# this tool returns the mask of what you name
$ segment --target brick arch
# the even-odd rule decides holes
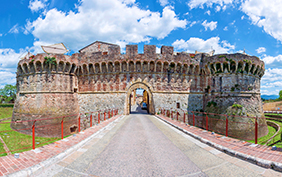
[[[125,109],[124,113],[128,115],[129,113],[130,115],[130,110],[131,106],[129,105],[130,103],[130,96],[132,92],[133,91],[138,88],[141,88],[147,91],[149,99],[149,101],[148,110],[150,114],[155,114],[153,98],[152,91],[152,87],[148,84],[140,81],[140,80],[136,80],[138,81],[132,83],[131,85],[127,87],[126,98],[125,105]]]

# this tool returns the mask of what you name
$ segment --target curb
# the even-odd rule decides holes
[[[5,175],[8,177],[28,176],[35,176],[42,172],[50,166],[62,159],[71,153],[77,150],[78,149],[90,140],[92,139],[98,134],[112,124],[116,122],[125,117],[125,115],[120,115],[117,119],[110,123],[93,134],[75,145],[57,155],[50,158],[35,165],[22,170],[11,174]]]
[[[181,131],[202,142],[223,152],[227,154],[241,159],[252,163],[265,168],[271,168],[277,171],[282,172],[282,163],[274,162],[267,160],[261,159],[254,156],[247,155],[243,153],[239,152],[233,150],[217,144],[207,140],[201,137],[186,130],[181,128],[166,120],[165,120],[157,115],[154,116],[156,117],[168,124]]]

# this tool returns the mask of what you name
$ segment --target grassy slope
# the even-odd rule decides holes
[[[23,134],[12,130],[10,127],[10,123],[8,123],[12,120],[7,120],[0,124],[0,135],[12,153],[21,152],[32,149],[32,136]],[[35,137],[36,147],[39,147],[53,142],[58,140],[60,138],[53,138]],[[13,116],[12,115],[13,108],[11,107],[0,107],[0,119],[1,119]],[[3,145],[0,141],[0,156],[4,156],[6,155],[5,151],[3,147]],[[48,143],[43,143],[46,142],[49,141]],[[16,150],[18,149],[23,149],[21,150]]]

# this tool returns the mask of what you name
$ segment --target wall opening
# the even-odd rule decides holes
[[[153,103],[152,98],[152,94],[148,86],[145,84],[141,82],[137,82],[139,83],[133,83],[127,90],[127,96],[125,106],[125,114],[137,114],[142,113],[140,114],[147,113],[154,114]]]

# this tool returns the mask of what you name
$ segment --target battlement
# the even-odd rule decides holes
[[[250,56],[243,54],[220,54],[212,56],[208,56],[204,54],[197,54],[194,56],[184,52],[177,53],[173,54],[173,47],[167,46],[162,46],[161,50],[161,54],[156,54],[156,45],[144,45],[144,54],[138,54],[138,45],[126,45],[126,54],[120,54],[120,48],[118,45],[96,42],[87,47],[93,48],[91,50],[86,47],[80,50],[81,53],[76,53],[71,56],[63,55],[56,55],[38,54],[32,59],[26,59],[19,61],[17,74],[19,75],[39,73],[58,73],[82,75],[109,73],[132,72],[143,72],[165,73],[169,72],[173,73],[189,75],[202,75],[235,74],[249,74],[261,78],[264,73],[264,62],[254,56]],[[44,57],[53,57],[57,60],[53,63],[46,63]],[[92,53],[86,51],[94,51],[93,47],[100,51]]]

